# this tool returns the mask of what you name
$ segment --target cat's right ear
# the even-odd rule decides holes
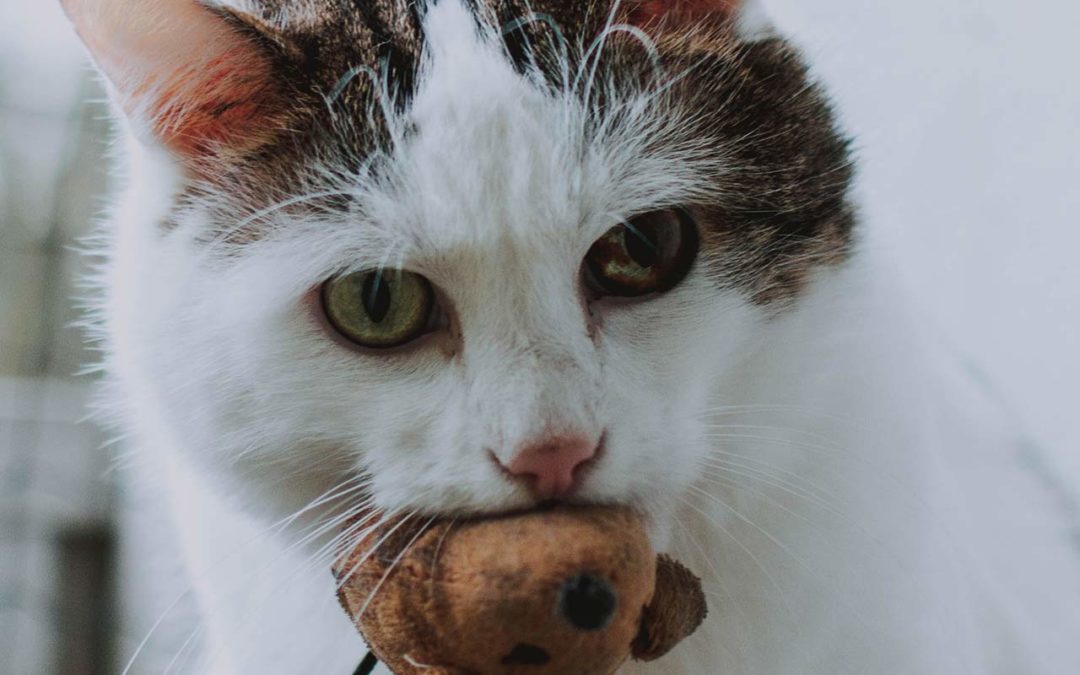
[[[197,0],[60,0],[66,12],[110,86],[113,97],[128,116],[141,140],[160,144],[183,159],[196,162],[231,153],[245,153],[266,144],[286,127],[286,96],[275,73],[274,40],[259,33],[272,30],[252,18],[228,10],[208,7]]]

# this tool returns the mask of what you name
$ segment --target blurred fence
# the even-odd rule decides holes
[[[113,492],[100,434],[83,420],[91,379],[74,375],[89,358],[78,328],[71,325],[79,314],[73,307],[74,283],[86,263],[73,247],[98,210],[106,179],[102,157],[106,132],[103,106],[84,102],[101,98],[53,2],[4,3],[0,20],[0,672],[16,675],[95,675],[114,672],[108,647],[113,634],[110,568],[113,546],[110,524]]]

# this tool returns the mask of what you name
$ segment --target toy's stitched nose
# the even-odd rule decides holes
[[[597,444],[581,436],[570,436],[547,440],[529,445],[519,451],[506,467],[510,474],[530,480],[530,487],[537,497],[544,499],[568,495],[575,489],[575,471],[596,455]]]

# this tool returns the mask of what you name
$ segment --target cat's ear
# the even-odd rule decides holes
[[[761,0],[630,0],[626,3],[628,11],[628,23],[642,27],[657,26],[663,28],[673,28],[704,23],[720,24],[730,26],[744,39],[761,39],[773,34],[773,28],[762,6]]]
[[[263,145],[281,129],[286,108],[284,94],[275,72],[272,36],[263,34],[271,30],[249,17],[225,9],[208,7],[197,0],[61,0],[62,5],[110,86],[113,95],[132,122],[141,139],[159,143],[184,159],[199,160],[229,152],[244,152]]]

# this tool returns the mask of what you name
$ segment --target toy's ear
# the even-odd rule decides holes
[[[668,556],[662,554],[657,557],[656,584],[653,598],[644,611],[638,635],[632,646],[633,659],[641,661],[653,661],[665,655],[685,638],[694,633],[704,620],[708,612],[706,599],[700,579],[684,566]]]
[[[705,22],[730,25],[745,39],[757,39],[772,34],[772,27],[766,16],[760,0],[630,0],[628,4],[628,23],[642,27],[655,26],[677,27]]]
[[[227,151],[244,151],[258,147],[278,132],[284,119],[285,99],[274,71],[272,39],[262,33],[271,30],[250,17],[229,10],[209,7],[196,0],[61,0],[61,4],[108,82],[113,96],[132,122],[142,140],[156,141],[183,158],[196,160]]]

